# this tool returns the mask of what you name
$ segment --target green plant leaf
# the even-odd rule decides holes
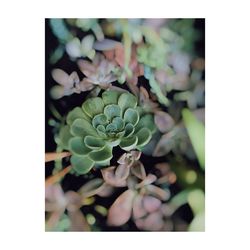
[[[94,161],[98,163],[104,162],[105,161],[109,161],[112,157],[113,156],[112,153],[112,147],[111,147],[107,145],[101,149],[97,151],[93,151],[89,153],[89,157]]]
[[[70,132],[70,126],[66,125],[67,126],[63,126],[60,130],[59,135],[61,145],[64,149],[68,149],[69,145],[69,141],[72,137],[72,134]]]
[[[122,93],[119,98],[118,100],[118,104],[121,108],[123,111],[127,109],[128,108],[135,108],[137,105],[137,98],[133,95],[129,93]]]
[[[107,138],[105,127],[102,125],[98,125],[96,129],[98,134],[99,134],[99,136],[103,138]]]
[[[128,137],[133,134],[135,129],[134,126],[130,123],[128,123],[125,127],[125,132],[124,137]]]
[[[119,92],[112,90],[107,90],[102,93],[102,98],[105,105],[105,106],[111,104],[117,104],[118,102],[118,98],[120,94]]]
[[[84,137],[88,135],[98,136],[98,135],[96,131],[93,127],[87,120],[83,119],[77,118],[73,123],[71,126],[71,133],[76,136],[80,136]]]
[[[138,112],[135,109],[129,108],[125,111],[124,116],[124,120],[126,123],[130,123],[134,125],[136,125],[137,124],[139,120],[139,116]]]
[[[110,121],[111,120],[115,117],[120,117],[121,115],[121,109],[118,105],[112,104],[108,105],[104,108],[104,113],[107,117]]]
[[[99,97],[94,97],[89,99],[88,99],[83,103],[82,107],[86,114],[90,116],[91,118],[98,114],[102,113],[103,111],[104,105],[103,100]]]
[[[76,107],[71,111],[69,112],[66,119],[67,123],[67,124],[71,125],[74,121],[75,120],[78,118],[83,118],[89,121],[90,121],[89,117],[86,115],[80,107]]]
[[[73,168],[78,174],[85,174],[89,172],[94,165],[94,161],[93,161],[87,156],[79,156],[73,155],[70,160]]]
[[[122,118],[118,117],[114,117],[116,118],[113,118],[112,123],[116,125],[118,131],[122,130],[124,128],[125,124]]]
[[[152,137],[152,135],[149,129],[145,128],[141,128],[143,129],[140,129],[138,133],[136,133],[136,135],[138,138],[137,148],[138,147],[142,147],[146,145],[150,140]]]
[[[205,169],[205,127],[195,116],[190,110],[186,109],[185,108],[182,112],[183,120],[188,132],[191,141],[195,152],[197,156],[199,163],[202,169]]]
[[[84,142],[88,148],[89,147],[91,149],[99,149],[105,146],[105,141],[103,139],[92,136],[87,136],[84,138]]]
[[[122,139],[119,145],[121,148],[127,151],[129,151],[135,148],[137,144],[138,140],[137,136],[131,136],[133,137],[126,138],[122,138]]]
[[[140,118],[138,123],[135,128],[135,131],[137,132],[142,128],[146,128],[144,127],[148,128],[153,134],[156,130],[156,126],[155,125],[153,116],[150,114],[146,114]]]
[[[100,125],[104,125],[104,126],[108,124],[108,119],[106,115],[104,114],[100,114],[96,115],[92,120],[92,123],[93,127],[97,128],[99,124]]]
[[[80,155],[87,155],[90,151],[91,153],[91,148],[89,148],[86,146],[82,137],[74,137],[70,139],[69,143],[69,147],[70,151],[71,151],[75,154]]]

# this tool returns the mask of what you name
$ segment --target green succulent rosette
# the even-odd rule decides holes
[[[74,170],[77,174],[84,174],[90,171],[93,166],[99,168],[110,165],[112,157],[112,148],[119,145],[123,150],[128,151],[135,149],[141,150],[151,139],[152,135],[156,129],[152,114],[144,113],[142,108],[137,105],[137,98],[133,95],[127,92],[120,92],[112,90],[107,90],[103,92],[101,97],[95,97],[87,99],[82,105],[82,107],[77,107],[68,113],[66,120],[66,125],[62,127],[59,133],[59,145],[72,153],[70,161]]]

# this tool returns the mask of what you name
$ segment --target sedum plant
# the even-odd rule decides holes
[[[137,105],[137,98],[129,92],[121,92],[114,90],[107,90],[102,93],[101,97],[94,97],[86,100],[81,107],[77,107],[68,113],[66,120],[66,125],[62,127],[59,133],[59,144],[65,149],[70,151],[72,155],[70,160],[73,168],[76,174],[84,174],[90,171],[94,166],[98,168],[110,165],[110,161],[113,157],[112,152],[113,147],[118,146],[125,151],[129,151],[134,149],[141,150],[150,140],[153,134],[156,130],[152,114],[145,113],[141,107]]]

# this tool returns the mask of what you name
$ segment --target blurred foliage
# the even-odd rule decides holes
[[[47,125],[52,135],[45,142],[53,144],[53,152],[46,153],[45,209],[46,231],[205,231],[205,68],[204,49],[204,19],[113,19],[79,18],[57,19],[53,18],[46,21],[48,51],[46,61],[48,70],[46,80],[48,92],[48,118]],[[126,125],[130,121],[131,138],[119,137],[119,143],[114,143],[111,134],[107,135],[106,127],[110,133],[120,125]],[[121,103],[114,94],[102,101],[104,93],[119,93],[119,96],[126,96]],[[83,154],[87,149],[87,155],[96,156],[90,159]],[[138,137],[137,122],[142,132]],[[107,125],[105,116],[111,116]],[[106,106],[112,106],[108,113]],[[110,146],[107,151],[106,144]]]

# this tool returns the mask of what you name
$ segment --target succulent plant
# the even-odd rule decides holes
[[[129,151],[133,149],[141,150],[150,140],[156,129],[153,116],[151,114],[145,113],[141,107],[137,105],[137,98],[129,92],[121,92],[114,90],[107,90],[102,93],[101,97],[95,97],[87,99],[82,105],[82,107],[77,107],[68,113],[66,120],[67,124],[60,129],[59,136],[59,144],[65,149],[69,150],[72,154],[71,159],[71,163],[76,174],[84,174],[90,171],[91,168],[108,166],[113,156],[112,151],[113,147],[118,146],[124,150]]]

